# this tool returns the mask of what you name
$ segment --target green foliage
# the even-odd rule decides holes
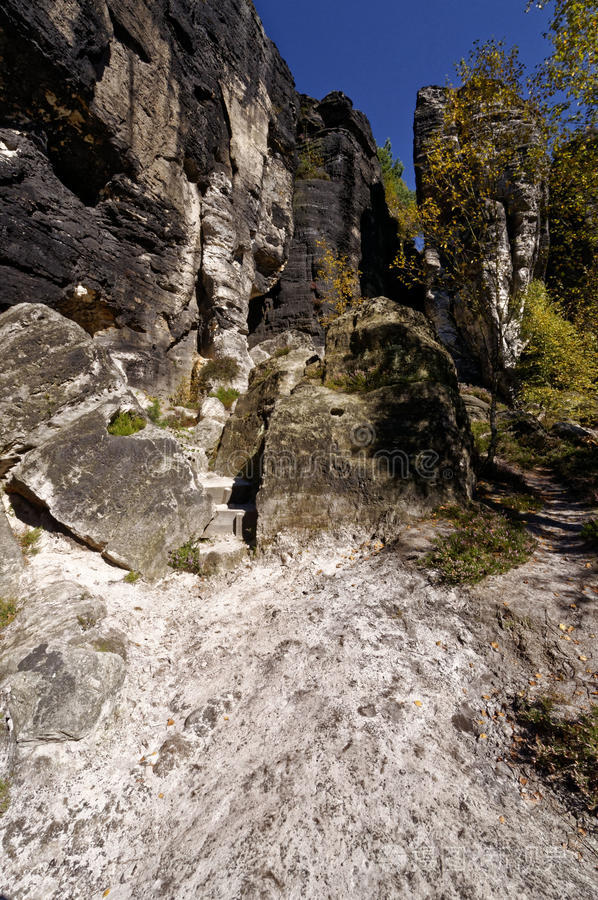
[[[169,554],[169,566],[176,570],[187,572],[194,574],[202,574],[202,566],[199,548],[196,541],[190,540],[176,550],[172,550]]]
[[[543,508],[544,504],[540,498],[530,494],[518,493],[509,495],[501,496],[498,500],[499,504],[515,512],[524,513],[536,512]]]
[[[134,571],[130,571],[124,576],[123,581],[128,584],[134,584],[142,577],[140,572]]]
[[[146,427],[146,420],[135,412],[127,410],[115,413],[111,419],[107,429],[109,433],[114,436],[130,436],[142,430]]]
[[[595,338],[582,332],[571,322],[567,320],[559,306],[551,300],[543,283],[535,281],[531,284],[524,297],[524,313],[522,327],[522,335],[527,344],[519,366],[519,374],[522,380],[521,396],[525,404],[543,415],[550,422],[573,416],[582,420],[591,419],[598,411],[596,398],[598,389],[598,354],[595,347]]]
[[[198,377],[198,384],[200,391],[205,391],[215,382],[229,383],[238,375],[240,370],[238,362],[233,357],[224,357],[210,360],[201,368]]]
[[[464,509],[457,507],[439,509],[439,514],[451,522],[457,529],[449,535],[435,539],[435,549],[424,557],[422,564],[438,569],[444,582],[451,584],[475,584],[490,575],[503,573],[525,562],[534,550],[535,541],[520,525],[511,521],[505,516],[480,507]]]
[[[38,554],[40,548],[37,546],[42,534],[42,527],[36,527],[20,536],[19,541],[23,553],[30,556]]]
[[[400,240],[412,240],[418,232],[419,227],[415,192],[410,190],[402,178],[404,167],[402,162],[393,156],[391,141],[387,139],[383,147],[378,147],[377,154],[380,162],[387,206],[392,216],[397,220]]]
[[[517,722],[527,730],[527,750],[537,768],[548,775],[550,780],[577,793],[589,813],[595,813],[598,809],[598,706],[592,706],[588,712],[575,719],[565,719],[555,715],[553,698],[547,697],[522,704],[516,712]]]
[[[13,621],[17,613],[17,604],[15,600],[11,598],[0,597],[0,629],[3,629]]]
[[[360,293],[360,278],[362,273],[357,269],[353,268],[348,256],[334,253],[325,239],[317,240],[317,246],[321,254],[317,276],[318,290],[322,303],[326,305],[328,310],[321,319],[322,324],[326,325],[349,310],[357,307],[363,303],[364,299]]]
[[[288,347],[283,347],[276,350],[274,354],[273,353],[274,358],[280,358],[285,356],[289,354],[291,348],[287,346]]]
[[[10,803],[10,786],[8,781],[0,779],[0,817],[8,810]]]
[[[598,519],[594,519],[585,523],[581,531],[581,536],[585,539],[597,546],[598,546]]]
[[[166,427],[166,423],[162,418],[161,406],[159,398],[153,398],[151,404],[146,410],[147,415],[150,421],[155,425],[162,428]]]
[[[375,366],[365,369],[356,367],[346,374],[326,381],[325,386],[331,389],[347,393],[366,393],[391,384],[408,383],[417,380],[417,375],[400,377],[390,372],[383,366]]]
[[[240,396],[240,392],[233,388],[221,386],[209,395],[209,396],[217,398],[224,405],[226,409],[230,409],[234,403]]]
[[[179,382],[173,394],[169,398],[169,399],[173,406],[180,406],[190,408],[197,408],[198,404],[198,397],[193,395],[191,383],[191,377],[183,377]]]
[[[321,143],[317,140],[306,140],[299,149],[298,164],[296,172],[296,179],[301,180],[317,179],[326,180],[331,180],[324,167],[325,162],[322,150]]]

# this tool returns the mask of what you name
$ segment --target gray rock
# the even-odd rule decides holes
[[[193,438],[196,444],[199,446],[208,454],[215,450],[220,440],[224,427],[224,423],[218,419],[214,418],[203,418],[197,426],[193,430]]]
[[[97,345],[81,327],[48,307],[40,304],[21,304],[0,315],[0,356],[3,360],[0,375],[0,470],[8,468],[25,451],[37,446],[63,427],[70,427],[77,418],[101,402],[110,404],[114,410],[126,395],[134,408],[136,400],[129,395],[121,374],[103,349]]]
[[[579,423],[571,422],[556,422],[549,431],[558,437],[578,445],[598,444],[598,432],[593,429],[581,426]]]
[[[203,401],[200,410],[201,419],[207,418],[215,420],[224,424],[229,417],[229,413],[220,400],[216,397],[207,396]]]
[[[124,679],[124,663],[120,656],[110,652],[98,652],[84,648],[56,649],[43,642],[17,664],[17,672],[11,676],[8,706],[17,742],[80,740],[91,730],[99,718],[106,703],[114,698]]]
[[[212,502],[202,491],[196,475],[179,444],[165,435],[160,429],[150,426],[130,437],[112,436],[107,431],[111,408],[102,408],[76,420],[70,428],[63,428],[39,448],[31,452],[12,472],[8,488],[47,508],[55,519],[108,559],[152,578],[167,572],[168,553],[193,537],[199,537],[212,517]]]
[[[3,508],[0,504],[0,596],[14,596],[18,589],[19,580],[24,568],[24,563],[22,553],[18,543],[13,533]]]

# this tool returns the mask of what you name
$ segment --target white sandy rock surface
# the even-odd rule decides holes
[[[350,537],[301,552],[289,544],[248,563],[233,574],[204,580],[174,573],[155,586],[123,583],[123,572],[61,535],[45,534],[28,568],[23,596],[29,584],[75,581],[107,603],[106,626],[128,635],[126,677],[116,708],[84,740],[23,747],[12,784],[9,809],[0,820],[0,893],[10,900],[168,898],[390,898],[595,898],[598,856],[560,799],[528,770],[524,789],[519,766],[507,764],[514,731],[505,703],[528,680],[527,663],[491,648],[503,595],[488,599],[436,586],[391,551]]]

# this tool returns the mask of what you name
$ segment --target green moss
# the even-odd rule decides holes
[[[8,781],[0,779],[0,817],[8,810],[10,803],[10,786]]]
[[[12,598],[6,598],[0,597],[0,630],[9,625],[14,619],[17,613],[17,602]]]
[[[29,556],[36,555],[39,551],[40,548],[37,546],[42,534],[42,527],[36,527],[27,532],[18,539],[23,553]]]
[[[230,409],[240,395],[239,391],[233,388],[220,386],[208,396],[216,398],[224,405],[226,409]]]
[[[111,418],[107,431],[114,436],[130,436],[142,430],[146,427],[146,421],[143,417],[132,411],[120,411]]]
[[[134,584],[142,577],[140,572],[134,571],[129,571],[124,577],[123,581],[128,584]]]
[[[422,559],[421,564],[437,569],[446,583],[455,584],[475,584],[490,575],[503,573],[525,562],[534,550],[536,542],[519,524],[511,521],[505,516],[477,506],[466,508],[450,507],[439,510],[438,515],[455,525],[455,531],[447,536],[435,539],[435,548]]]
[[[526,729],[528,752],[537,768],[549,776],[551,780],[576,793],[588,811],[595,814],[598,809],[598,706],[592,706],[589,712],[575,719],[565,719],[556,715],[554,711],[554,700],[550,697],[542,697],[531,703],[523,703],[516,712],[517,722]]]

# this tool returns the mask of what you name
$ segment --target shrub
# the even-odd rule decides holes
[[[335,254],[332,249],[325,240],[318,240],[317,246],[321,254],[319,266],[316,277],[322,302],[329,306],[329,311],[322,319],[322,324],[326,325],[350,309],[356,308],[364,302],[364,298],[360,295],[360,285],[361,271],[353,268],[348,257],[339,253]]]
[[[142,577],[140,572],[134,571],[129,571],[124,577],[123,581],[128,584],[134,584]]]
[[[17,613],[17,604],[15,600],[11,598],[4,598],[0,597],[0,629],[4,628],[10,624],[14,619]]]
[[[214,383],[221,382],[225,384],[229,383],[239,374],[240,368],[238,363],[233,357],[221,357],[223,358],[209,360],[201,369],[198,374],[197,383],[200,391],[206,392]]]
[[[598,545],[598,519],[594,519],[585,523],[581,531],[581,535],[583,538],[596,545]]]
[[[183,377],[180,381],[172,396],[169,399],[173,406],[180,406],[190,408],[196,408],[198,405],[198,399],[192,390],[191,377]]]
[[[0,781],[0,818],[8,810],[10,802],[10,794],[9,783],[1,778]]]
[[[324,167],[325,162],[320,141],[306,141],[299,151],[298,164],[296,172],[296,179],[301,180],[317,179],[326,180],[331,180]]]
[[[289,354],[291,349],[290,347],[286,346],[276,350],[274,354],[273,353],[274,358],[280,358],[285,356]]]
[[[19,539],[19,541],[22,551],[26,555],[36,555],[40,549],[37,545],[42,535],[42,527],[36,527],[22,535]]]
[[[516,713],[517,720],[527,731],[527,750],[537,768],[547,774],[550,779],[578,793],[588,811],[595,814],[598,809],[598,706],[592,706],[589,712],[576,719],[564,719],[554,715],[554,701],[547,696],[536,700],[532,703],[523,703]]]
[[[107,431],[114,436],[130,436],[144,429],[146,425],[146,420],[135,412],[130,411],[120,411],[111,418]]]
[[[457,530],[447,536],[435,539],[435,549],[423,557],[422,564],[438,569],[444,582],[452,584],[477,583],[490,575],[503,573],[523,563],[528,559],[536,545],[535,541],[520,525],[509,520],[506,516],[486,509],[473,507],[466,509],[450,507],[439,510],[439,515],[453,523]]]
[[[230,409],[240,395],[239,391],[233,388],[229,388],[222,386],[220,386],[208,396],[216,398],[224,405],[226,409]]]
[[[188,572],[195,574],[202,574],[202,566],[199,548],[196,541],[190,540],[177,549],[170,551],[169,556],[169,566],[176,570]]]
[[[151,422],[159,427],[163,428],[165,427],[165,423],[162,418],[160,402],[158,398],[153,398],[151,404],[146,410],[148,417]]]

